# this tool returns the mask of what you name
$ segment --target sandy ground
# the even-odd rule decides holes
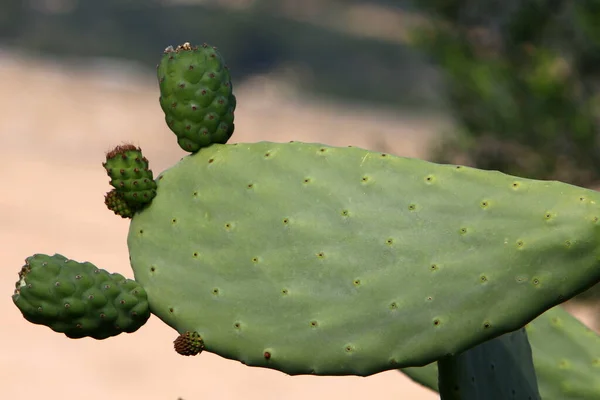
[[[179,357],[171,347],[177,333],[154,317],[134,335],[125,334],[103,341],[89,339],[71,340],[46,328],[26,322],[10,299],[19,270],[27,256],[36,253],[59,253],[80,261],[88,260],[103,268],[131,277],[126,244],[128,222],[113,215],[104,208],[103,194],[110,189],[107,176],[101,166],[105,151],[124,141],[130,141],[142,147],[156,175],[186,154],[177,147],[174,136],[165,125],[153,77],[124,74],[100,74],[91,68],[70,69],[60,64],[21,58],[10,54],[0,54],[0,80],[2,84],[0,131],[0,248],[3,256],[0,275],[0,312],[2,323],[0,330],[0,397],[13,400],[61,399],[113,400],[224,399],[362,399],[366,398],[431,400],[439,397],[394,370],[367,378],[349,377],[290,377],[275,371],[249,367],[207,353],[191,358]],[[301,100],[290,88],[262,77],[237,88],[238,104],[235,141],[243,142],[296,140],[341,145],[354,145],[381,150],[384,142],[389,141],[387,150],[399,155],[418,156],[440,123],[434,119],[426,120],[339,105],[329,105]]]

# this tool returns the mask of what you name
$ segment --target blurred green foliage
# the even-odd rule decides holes
[[[596,185],[600,177],[600,149],[598,137],[600,58],[600,0],[507,0],[503,2],[467,0],[431,0],[421,4],[432,17],[431,23],[419,30],[415,38],[418,47],[425,50],[444,73],[449,105],[459,128],[459,132],[444,139],[432,156],[435,161],[465,164],[538,179],[556,179],[583,186]]]
[[[436,162],[457,163],[538,179],[555,179],[578,185],[600,189],[600,144],[599,140],[600,82],[600,0],[514,0],[481,2],[477,0],[431,0],[419,3],[431,16],[429,23],[418,30],[414,39],[417,47],[423,49],[440,68],[444,76],[449,106],[457,125],[457,133],[440,138],[430,158]],[[600,284],[577,299],[600,299]]]

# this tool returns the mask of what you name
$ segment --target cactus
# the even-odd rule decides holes
[[[149,204],[156,194],[156,183],[153,178],[153,174],[149,167],[148,161],[143,155],[140,148],[127,144],[115,148],[106,154],[106,161],[103,165],[111,179],[110,183],[121,195],[129,207],[136,209]],[[118,211],[122,205],[118,205],[116,207]]]
[[[531,349],[525,329],[522,328],[476,346],[456,356],[447,356],[438,360],[439,382],[440,392],[444,400],[472,400],[485,399],[490,400],[523,399],[540,400]]]
[[[562,308],[558,306],[547,311],[527,325],[526,329],[531,346],[534,364],[541,398],[545,400],[583,400],[600,398],[600,336],[591,330]],[[417,382],[433,390],[438,391],[438,376],[437,363],[433,363],[423,367],[413,367],[400,370]]]
[[[207,45],[195,46],[186,43],[175,48],[169,46],[165,51],[157,69],[157,74],[161,91],[160,102],[168,126],[177,136],[179,146],[186,151],[195,152],[214,143],[226,143],[234,132],[234,113],[236,105],[236,99],[233,94],[230,74],[221,55],[216,48]]]
[[[235,104],[229,73],[215,48],[186,45],[166,49],[158,67],[160,104],[181,148],[192,153],[154,179],[140,148],[130,145],[119,146],[107,154],[104,166],[114,188],[104,196],[106,205],[116,214],[131,219],[127,241],[135,281],[60,256],[33,255],[21,271],[13,300],[28,321],[45,325],[72,338],[104,338],[139,329],[153,313],[180,334],[172,345],[179,354],[190,357],[206,351],[253,366],[275,369],[289,374],[348,375],[366,376],[386,370],[430,365],[418,372],[424,380],[438,361],[444,399],[456,397],[455,384],[467,396],[484,396],[481,386],[496,387],[495,397],[524,393],[537,399],[537,373],[542,378],[539,385],[542,396],[560,384],[564,396],[599,390],[590,384],[581,390],[581,377],[596,377],[598,355],[586,355],[572,343],[555,352],[564,362],[536,355],[538,346],[561,346],[569,335],[586,336],[566,318],[545,319],[550,309],[600,282],[600,193],[563,183],[533,180],[460,166],[438,164],[353,148],[339,148],[313,143],[280,143],[226,144],[232,134]],[[576,366],[592,372],[580,373],[574,368],[554,379],[558,367]],[[498,368],[492,375],[479,368],[491,361]],[[527,337],[532,339],[534,372]],[[570,361],[567,350],[578,356]]]
[[[57,332],[63,333],[70,338],[80,338],[88,336],[97,339],[104,339],[124,332],[131,333],[140,328],[148,319],[150,315],[146,292],[138,283],[115,273],[111,274],[104,270],[99,269],[89,262],[80,263],[58,254],[52,256],[37,254],[26,259],[26,263],[21,270],[13,297],[14,302],[25,318],[32,323],[45,325]]]
[[[532,322],[526,327],[531,343],[534,356],[534,362],[539,382],[540,391],[544,400],[557,400],[596,399],[600,398],[600,336],[586,326],[561,307],[555,307]]]
[[[533,181],[492,172],[385,155],[356,148],[335,148],[317,144],[264,142],[251,144],[214,145],[187,157],[159,176],[157,195],[150,206],[133,217],[127,243],[136,280],[146,288],[153,313],[179,332],[197,331],[205,341],[205,350],[252,365],[278,369],[289,374],[368,375],[393,368],[427,364],[449,354],[457,354],[484,341],[519,328],[544,311],[596,283],[600,277],[598,243],[600,207],[600,193],[556,182]]]
[[[131,205],[126,201],[123,194],[116,189],[113,189],[105,194],[105,204],[107,208],[123,218],[132,218],[135,212],[139,207],[139,206],[135,204]]]

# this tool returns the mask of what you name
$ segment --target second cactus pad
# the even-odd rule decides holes
[[[178,138],[178,143],[182,149],[191,152],[195,152],[214,143],[226,143],[234,132],[234,113],[236,106],[236,99],[233,94],[230,74],[221,55],[216,48],[207,45],[195,46],[186,43],[174,49],[171,45],[166,49],[158,66],[157,72],[160,90],[160,104],[165,116],[166,123]]]
[[[531,345],[539,390],[543,400],[583,400],[600,398],[600,336],[585,325],[559,305],[547,311],[526,326],[526,329]],[[424,367],[410,368],[401,371],[420,384],[438,392],[438,372],[437,363],[433,363]]]
[[[138,283],[119,274],[111,274],[104,270],[97,268],[89,262],[80,263],[58,254],[52,255],[37,254],[26,259],[26,263],[21,270],[13,297],[13,301],[27,320],[35,324],[42,324],[71,338],[80,338],[88,336],[97,339],[104,339],[125,332],[131,333],[140,328],[150,318],[150,313],[146,293]]]
[[[550,307],[569,298],[600,280],[600,193],[560,183],[529,180],[492,172],[387,155],[356,148],[334,148],[315,143],[263,143],[214,145],[186,157],[159,177],[157,195],[149,206],[133,217],[127,239],[136,280],[146,289],[152,312],[180,333],[197,332],[204,341],[204,350],[251,365],[278,369],[289,374],[368,375],[394,368],[426,365],[446,355],[457,354],[484,341],[519,328]]]

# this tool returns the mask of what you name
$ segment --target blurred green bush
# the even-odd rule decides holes
[[[440,162],[456,162],[539,179],[556,179],[587,187],[597,185],[600,177],[600,149],[598,135],[600,56],[600,0],[582,0],[575,2],[564,0],[508,0],[504,2],[481,2],[473,0],[433,0],[422,3],[425,10],[432,16],[431,23],[419,29],[415,37],[416,46],[424,50],[441,69],[444,74],[449,105],[458,126],[458,132],[445,138],[434,150],[432,158]]]
[[[599,139],[600,79],[600,0],[507,0],[503,2],[483,2],[476,0],[432,0],[419,3],[430,16],[429,22],[415,32],[414,45],[426,52],[444,75],[448,103],[458,130],[442,138],[434,147],[430,158],[438,162],[463,164],[538,179],[555,179],[585,187],[600,188],[600,144]],[[577,299],[600,298],[600,285],[583,294]]]

